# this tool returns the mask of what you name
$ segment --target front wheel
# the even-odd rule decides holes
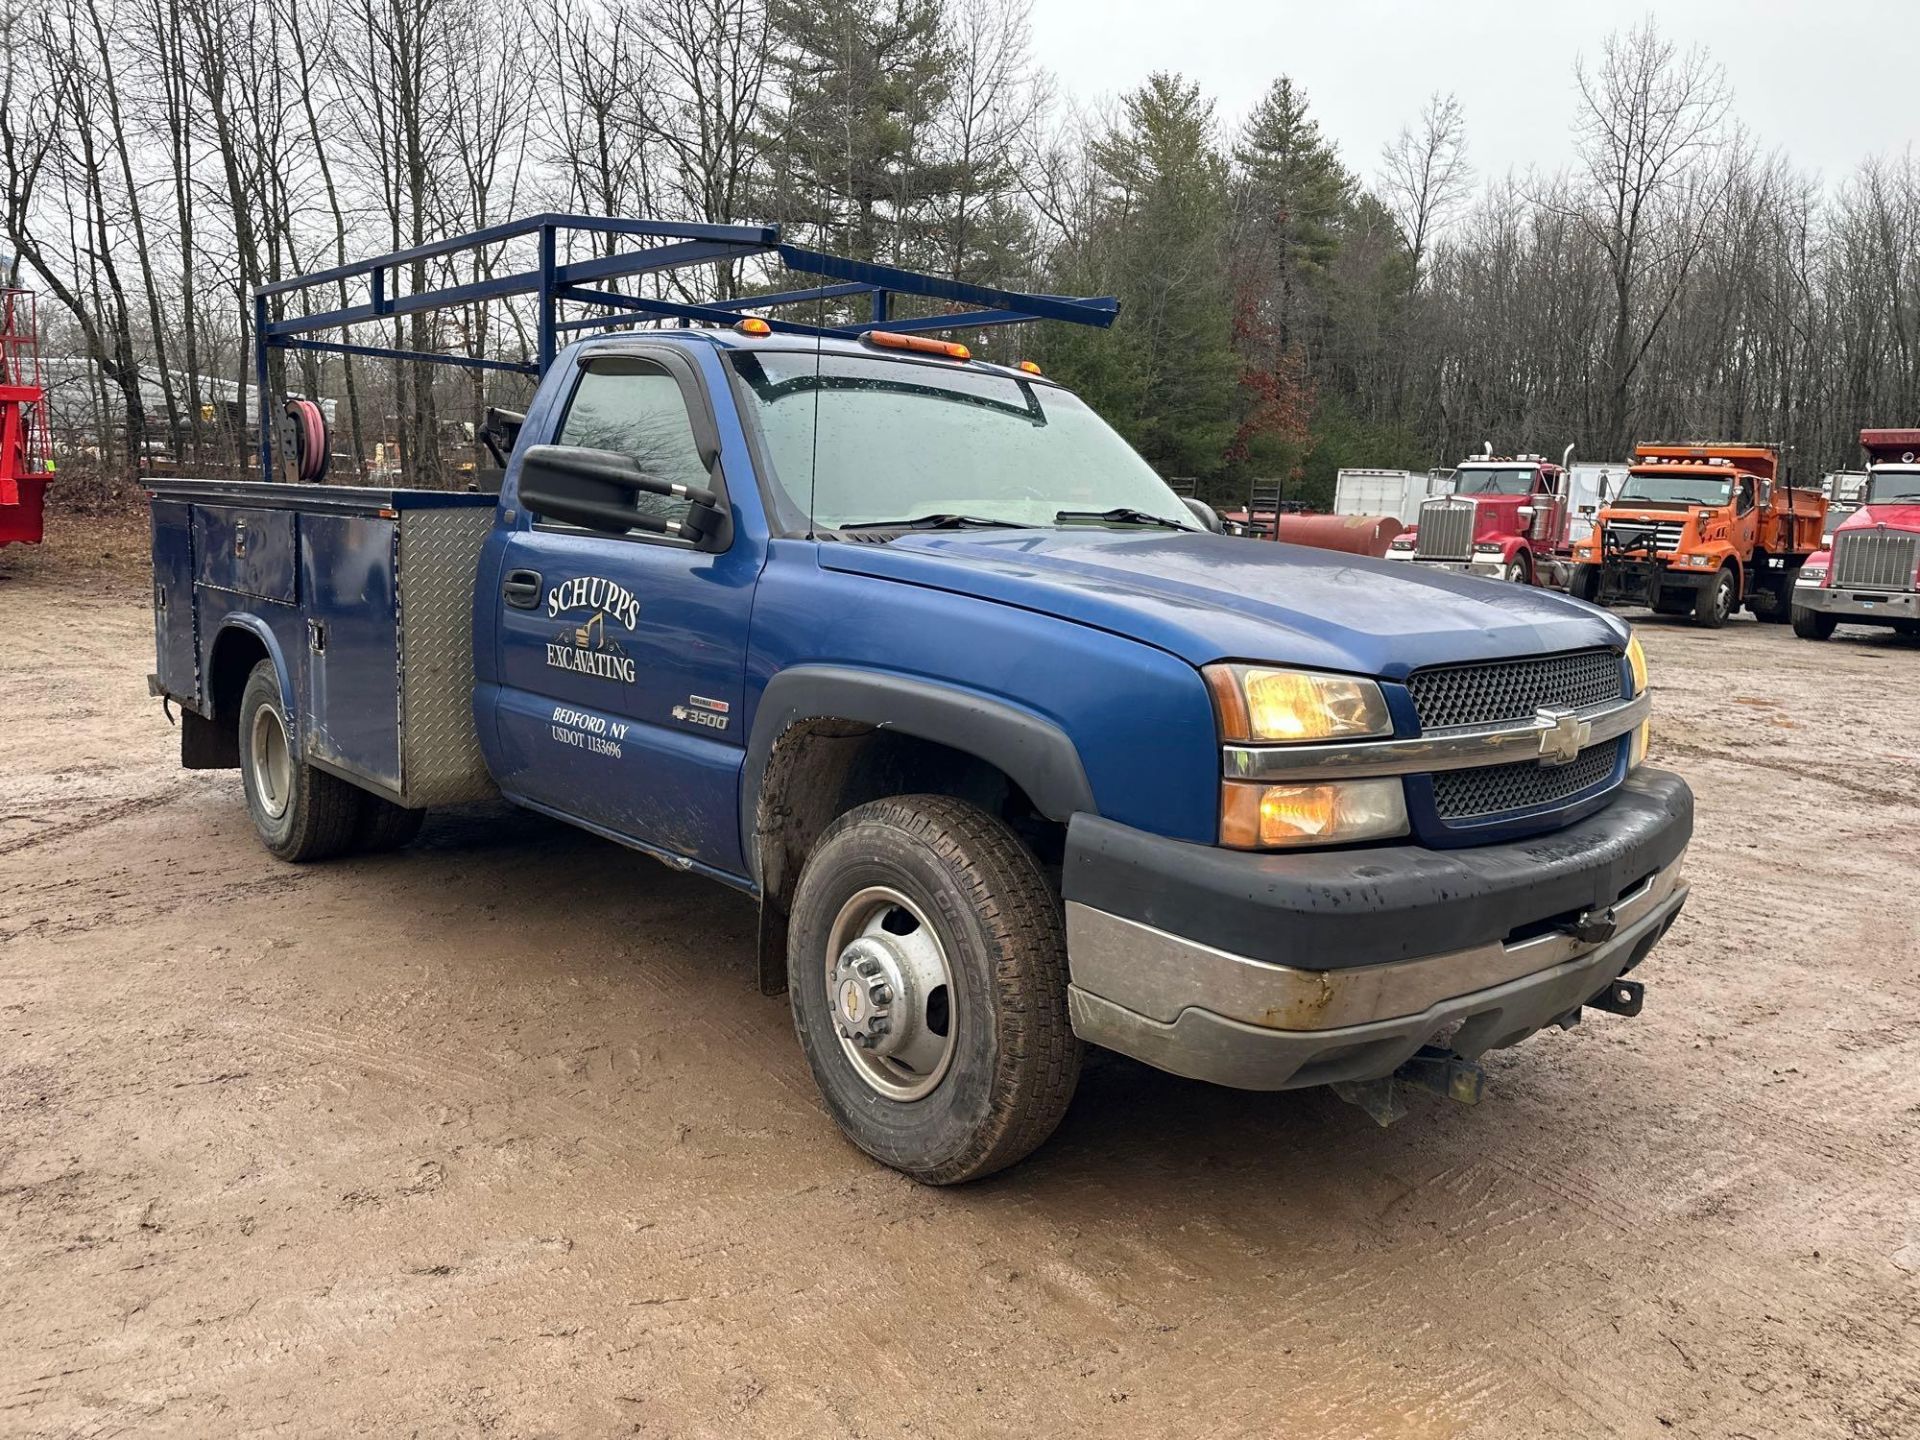
[[[362,791],[335,776],[302,763],[294,756],[276,671],[270,659],[255,665],[243,690],[237,723],[243,786],[250,815],[265,847],[277,858],[296,863],[336,856],[352,847],[360,819]]]
[[[1796,605],[1792,612],[1792,627],[1796,635],[1803,639],[1822,641],[1830,638],[1837,622],[1831,614]]]
[[[1503,578],[1510,582],[1518,584],[1531,584],[1533,579],[1532,564],[1530,556],[1525,552],[1519,552],[1503,568]]]
[[[845,1135],[868,1154],[926,1184],[952,1184],[984,1176],[1024,1158],[1053,1132],[1071,1102],[1082,1054],[1067,1017],[1067,962],[1060,906],[1037,859],[1005,824],[970,804],[945,796],[917,795],[873,801],[842,816],[823,834],[804,864],[793,903],[788,948],[789,986],[796,1030],[822,1097]]]
[[[1737,586],[1734,572],[1729,568],[1722,568],[1711,585],[1699,592],[1694,603],[1692,617],[1695,624],[1708,628],[1721,628],[1727,621],[1735,607]]]

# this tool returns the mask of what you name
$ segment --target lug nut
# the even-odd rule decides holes
[[[878,982],[870,987],[868,993],[870,1001],[877,1006],[885,1006],[890,1004],[894,998],[892,988],[883,982]]]

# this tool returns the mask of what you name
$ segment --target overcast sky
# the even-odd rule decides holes
[[[1380,150],[1435,89],[1455,91],[1465,107],[1471,157],[1481,178],[1566,164],[1570,154],[1571,78],[1576,55],[1596,55],[1607,32],[1632,27],[1647,7],[1608,0],[1572,5],[1553,0],[1035,0],[1032,19],[1035,55],[1069,93],[1087,102],[1126,91],[1155,69],[1182,71],[1215,98],[1222,122],[1236,124],[1278,74],[1287,73],[1308,91],[1311,107],[1351,168],[1372,180]],[[1797,4],[1769,0],[1662,0],[1656,12],[1660,29],[1682,46],[1703,42],[1726,68],[1735,91],[1735,113],[1765,150],[1782,149],[1797,166],[1836,184],[1869,154],[1893,154],[1920,140],[1920,86],[1910,73],[1920,57],[1920,0],[1827,0]]]

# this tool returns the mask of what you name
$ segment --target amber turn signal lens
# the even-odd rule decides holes
[[[1222,785],[1221,845],[1241,849],[1268,849],[1351,843],[1406,834],[1408,827],[1402,782],[1396,777],[1353,781],[1271,786],[1228,781]]]

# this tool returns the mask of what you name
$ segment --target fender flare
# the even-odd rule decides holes
[[[775,744],[794,724],[814,718],[837,718],[919,737],[975,756],[1006,773],[1049,819],[1064,822],[1077,812],[1099,813],[1074,741],[1054,723],[1001,699],[957,686],[889,672],[828,665],[806,665],[784,668],[770,679],[759,701],[746,750],[740,794],[741,829],[752,869],[758,870],[754,841],[761,785]]]
[[[212,718],[215,700],[211,690],[210,678],[214,659],[218,656],[222,643],[231,631],[243,631],[260,641],[275,669],[283,704],[294,707],[287,730],[289,745],[294,759],[301,759],[303,745],[294,680],[280,643],[269,625],[256,615],[242,613],[227,616],[215,632],[213,643],[207,652],[209,679],[206,698],[207,718]]]

